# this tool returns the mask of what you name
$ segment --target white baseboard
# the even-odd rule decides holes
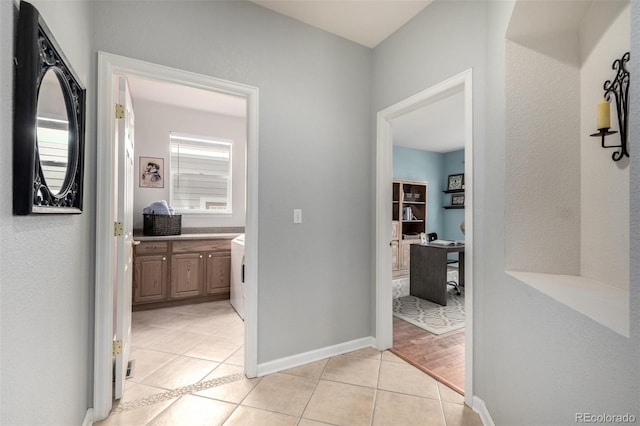
[[[477,396],[473,396],[473,405],[472,409],[477,413],[478,413],[484,426],[496,426],[492,419],[484,401]]]
[[[347,342],[306,352],[299,354],[290,356],[259,364],[257,369],[259,377],[296,367],[313,362],[335,356],[361,349],[368,347],[373,347],[375,344],[375,339],[372,337],[366,337]]]
[[[93,425],[93,419],[94,421],[93,415],[94,413],[93,408],[88,408],[90,409],[87,409],[85,416],[82,423],[82,426],[89,426]]]

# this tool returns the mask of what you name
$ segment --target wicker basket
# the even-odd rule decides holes
[[[144,219],[143,226],[143,234],[149,236],[156,236],[177,235],[181,235],[181,215],[165,215],[143,214]]]

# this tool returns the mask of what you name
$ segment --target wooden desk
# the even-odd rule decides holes
[[[447,304],[447,254],[453,252],[457,252],[459,261],[458,282],[459,286],[464,286],[464,245],[440,246],[425,244],[413,244],[410,249],[410,294],[419,298],[446,306]]]

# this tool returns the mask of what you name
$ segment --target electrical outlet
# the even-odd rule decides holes
[[[302,209],[294,209],[293,212],[293,223],[296,224],[302,223]]]

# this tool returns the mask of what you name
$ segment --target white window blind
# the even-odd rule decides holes
[[[69,159],[69,141],[68,122],[65,120],[51,119],[42,117],[38,117],[37,124],[37,142],[39,159],[46,182],[50,190],[56,195],[61,189],[66,176],[67,166]]]
[[[188,136],[171,133],[170,138],[171,151],[170,174],[171,187],[170,200],[171,206],[179,211],[186,212],[205,211],[211,213],[232,213],[231,194],[231,155],[232,141],[196,136]]]

